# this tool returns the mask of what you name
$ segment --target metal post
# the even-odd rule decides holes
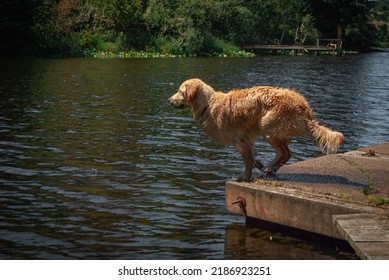
[[[342,29],[340,25],[338,25],[337,30],[338,35],[336,47],[337,52],[337,56],[342,56],[342,50],[343,52],[342,47],[343,49],[342,42]]]

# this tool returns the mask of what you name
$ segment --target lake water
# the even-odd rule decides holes
[[[224,185],[227,180],[235,180],[245,169],[239,153],[231,148],[221,146],[209,139],[193,121],[189,111],[181,111],[170,106],[167,101],[185,79],[199,77],[216,89],[224,91],[258,85],[272,85],[295,88],[306,97],[321,123],[344,133],[346,140],[340,152],[389,141],[389,53],[371,54],[341,57],[323,56],[232,58],[123,59],[1,59],[0,76],[0,259],[275,259],[334,259],[347,257],[331,245],[314,243],[259,229],[246,227],[243,217],[229,214],[225,209]],[[292,156],[290,163],[318,156],[320,152],[308,139],[294,139],[291,144]],[[264,162],[270,161],[274,155],[269,145],[260,140],[256,145],[258,157]]]

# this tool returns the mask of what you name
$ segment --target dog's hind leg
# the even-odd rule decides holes
[[[254,157],[254,165],[257,169],[261,170],[264,166],[260,161],[256,160],[255,159]]]
[[[291,153],[288,147],[288,139],[279,139],[272,137],[268,136],[265,138],[267,142],[271,144],[274,149],[275,149],[276,155],[275,159],[268,165],[260,170],[263,172],[269,174],[273,174],[290,159],[291,155]]]

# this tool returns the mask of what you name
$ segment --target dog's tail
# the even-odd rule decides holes
[[[320,148],[323,153],[327,154],[336,153],[339,147],[344,141],[344,137],[342,133],[335,131],[333,131],[323,126],[319,125],[319,123],[315,121],[311,121],[309,125],[310,135],[311,137],[314,141],[316,145]]]

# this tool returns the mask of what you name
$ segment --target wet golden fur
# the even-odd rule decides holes
[[[222,144],[231,145],[237,148],[241,154],[245,163],[245,171],[241,180],[248,181],[252,175],[252,170],[255,166],[263,172],[273,174],[288,161],[291,155],[288,146],[289,138],[296,136],[306,136],[311,138],[324,153],[335,153],[344,140],[343,135],[318,124],[311,109],[303,96],[290,89],[265,86],[259,86],[247,89],[234,90],[227,93],[217,92],[211,87],[199,79],[193,79],[183,82],[177,93],[170,98],[169,102],[175,107],[180,108],[189,107],[195,120],[199,122],[207,134]],[[276,150],[276,157],[270,164],[265,167],[254,158],[254,140],[261,136]]]

